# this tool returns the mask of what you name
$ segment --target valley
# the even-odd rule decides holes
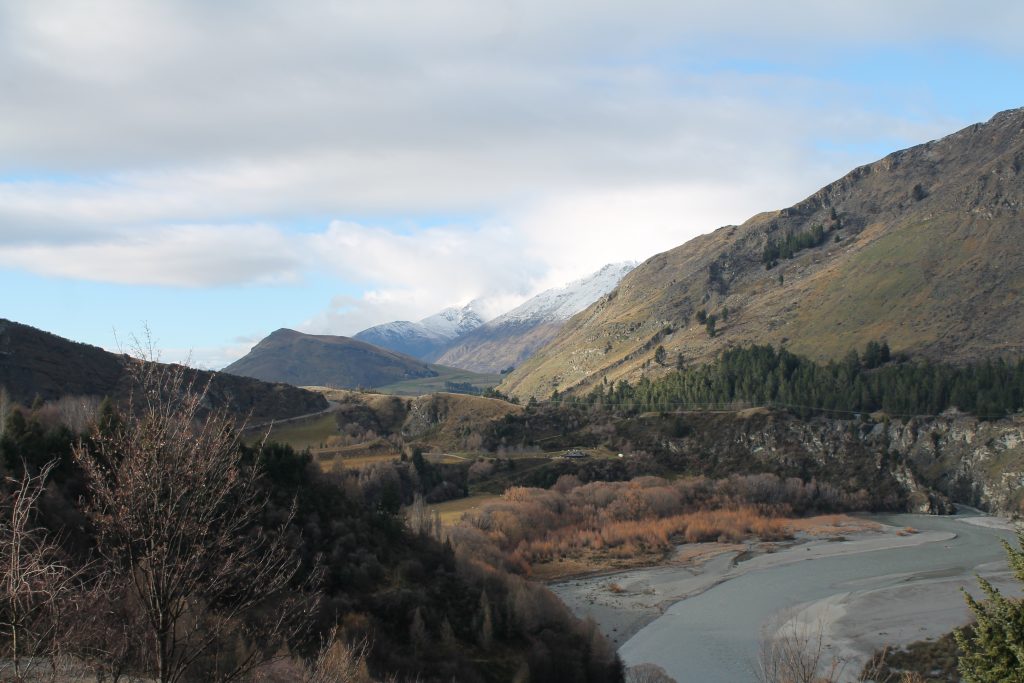
[[[31,660],[4,634],[24,631],[44,662],[59,652],[98,680],[122,671],[153,681],[175,666],[178,679],[264,681],[358,680],[634,682],[650,663],[678,681],[793,683],[795,679],[754,672],[772,642],[814,659],[802,681],[856,682],[877,650],[903,651],[923,638],[955,649],[946,635],[983,611],[962,601],[979,574],[1015,598],[1021,594],[1002,545],[1024,511],[1024,258],[1020,245],[1024,201],[1024,108],[854,169],[790,208],[761,213],[635,263],[617,262],[485,320],[480,299],[420,319],[381,323],[350,336],[277,329],[217,373],[84,345],[13,321],[0,320],[0,507],[0,549],[9,563],[48,563],[60,588],[23,598],[38,608],[38,621],[12,617],[21,593],[0,591],[0,667]],[[187,591],[159,609],[140,576],[185,566]],[[334,660],[334,679],[309,673]]]

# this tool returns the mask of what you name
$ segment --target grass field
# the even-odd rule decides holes
[[[307,448],[316,448],[326,441],[328,437],[338,434],[338,428],[333,414],[328,414],[293,422],[283,423],[272,428],[268,441],[288,444],[298,451]],[[247,439],[252,442],[261,440],[263,436],[262,430],[255,430],[247,435]]]
[[[465,498],[448,501],[431,506],[430,507],[431,512],[435,510],[439,512],[443,524],[450,525],[457,523],[462,517],[465,512],[476,508],[487,502],[497,499],[501,495],[489,493],[482,493],[480,494],[475,494]]]
[[[487,388],[497,386],[503,378],[500,374],[484,374],[438,365],[429,366],[439,374],[435,377],[420,378],[407,380],[375,388],[376,391],[404,396],[416,396],[438,392],[445,392],[445,382],[462,383],[468,383],[481,388]]]

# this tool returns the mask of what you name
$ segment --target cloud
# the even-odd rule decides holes
[[[963,113],[928,105],[931,93],[914,79],[877,86],[889,64],[860,71],[873,57],[961,50],[1017,64],[1024,4],[981,0],[965,13],[960,2],[923,0],[828,3],[794,0],[785,9],[752,0],[703,3],[592,0],[492,2],[481,0],[342,2],[223,2],[132,0],[21,2],[0,0],[0,265],[55,277],[192,288],[300,280],[327,273],[345,292],[304,322],[310,330],[349,333],[383,320],[421,317],[447,305],[482,297],[495,314],[543,288],[559,285],[612,261],[642,258],[757,211],[787,206],[882,149],[927,140],[966,124]],[[320,225],[294,227],[309,216],[324,216]],[[463,223],[443,219],[454,214],[480,217]],[[395,217],[412,227],[390,228]]]
[[[135,285],[157,285],[177,287],[212,287],[234,284],[288,282],[298,278],[301,261],[290,243],[280,232],[265,226],[214,226],[188,225],[134,233],[115,239],[88,243],[52,244],[25,244],[0,247],[0,265],[23,269],[46,276]]]
[[[477,227],[453,226],[418,229],[403,234],[350,222],[335,221],[322,233],[307,236],[308,251],[317,255],[319,265],[344,279],[362,283],[367,289],[361,297],[336,297],[327,311],[304,325],[308,330],[351,334],[371,325],[395,319],[419,319],[450,305],[463,305],[474,299],[483,297],[481,313],[486,316],[498,315],[508,300],[521,300],[531,293],[544,272],[537,262],[526,257],[527,244],[512,226],[488,225]]]
[[[991,49],[1016,45],[1012,17],[1023,12],[1010,3],[964,12],[942,12],[943,3],[799,4],[785,12],[753,2],[717,4],[715,10],[668,2],[614,3],[499,3],[484,2],[336,4],[290,2],[286,12],[277,3],[139,3],[107,0],[84,9],[75,2],[3,3],[0,67],[5,74],[5,96],[0,104],[0,167],[15,171],[54,165],[89,171],[159,168],[218,169],[225,160],[277,170],[316,157],[352,168],[368,168],[371,179],[380,179],[376,167],[410,165],[433,192],[445,177],[467,189],[508,185],[511,192],[569,174],[608,174],[679,165],[666,155],[657,160],[657,140],[671,140],[696,119],[689,115],[697,101],[745,84],[721,79],[722,69],[704,61],[747,57],[827,61],[832,54],[874,46],[952,40],[979,42]],[[477,173],[425,173],[443,149],[451,167]],[[785,83],[763,84],[788,93]],[[522,175],[524,161],[534,170],[530,177]]]

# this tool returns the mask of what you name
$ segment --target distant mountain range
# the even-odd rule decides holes
[[[894,352],[953,362],[1024,355],[1024,109],[1017,108],[938,140],[895,153],[856,169],[788,209],[758,214],[739,226],[726,226],[645,261],[622,280],[617,289],[574,317],[550,343],[510,374],[500,388],[520,397],[546,397],[554,390],[586,390],[595,383],[665,373],[677,364],[708,360],[727,347],[754,343],[780,345],[820,360],[842,358],[851,348],[863,349],[868,340],[885,339]]]
[[[605,265],[599,271],[561,287],[544,291],[512,310],[474,329],[456,340],[438,359],[438,363],[482,373],[497,372],[520,364],[551,340],[569,319],[615,288],[624,276],[636,266],[634,261]]]
[[[597,272],[561,287],[547,290],[531,298],[513,310],[485,323],[475,310],[480,305],[475,301],[462,308],[451,307],[418,322],[398,321],[377,325],[354,335],[354,339],[431,362],[482,373],[495,373],[522,362],[553,337],[567,320],[613,289],[636,264],[631,262],[606,265]]]
[[[0,318],[0,385],[15,402],[31,405],[37,397],[48,402],[66,396],[92,396],[125,399],[133,388],[126,367],[126,356],[108,352],[98,347],[72,341],[32,327]],[[257,421],[288,418],[325,410],[329,405],[322,395],[283,384],[274,384],[220,372],[195,371],[200,385],[209,382],[208,402],[211,406],[227,408],[240,417],[249,417]]]
[[[299,386],[328,386],[342,388],[381,387],[419,378],[438,377],[441,383],[449,376],[458,377],[455,368],[478,374],[493,374],[522,362],[554,336],[569,318],[614,288],[635,263],[620,263],[606,266],[587,277],[537,295],[513,310],[485,324],[477,311],[478,301],[459,307],[450,307],[417,322],[397,321],[371,327],[351,337],[306,334],[288,329],[279,329],[261,341],[244,357],[224,368],[224,372],[270,381],[285,382]],[[458,383],[485,378],[463,377]]]
[[[461,308],[450,307],[417,322],[405,321],[397,321],[381,324],[362,331],[353,336],[353,339],[430,362],[436,361],[452,343],[481,326],[485,322],[474,309],[475,301]]]

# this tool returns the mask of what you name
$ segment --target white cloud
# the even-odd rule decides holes
[[[1022,3],[979,0],[966,12],[953,0],[866,0],[856,3],[790,2],[784,8],[752,0],[705,3],[594,0],[491,2],[484,0],[341,2],[226,2],[122,0],[24,2],[0,0],[0,265],[57,277],[182,287],[289,281],[324,271],[364,294],[339,297],[305,325],[311,330],[348,333],[388,319],[423,317],[442,307],[483,296],[494,313],[613,261],[644,258],[707,230],[794,202],[866,158],[864,153],[819,152],[822,139],[837,148],[924,141],[970,122],[922,104],[922,92],[893,85],[879,107],[872,78],[833,78],[827,66],[884,49],[923,53],[938,45],[1018,59]],[[408,217],[411,225],[423,214],[483,216],[470,224],[398,231],[375,226],[374,216]],[[290,226],[296,216],[329,216],[324,225],[298,232]]]
[[[246,283],[293,282],[299,275],[300,260],[289,241],[279,232],[267,226],[213,226],[189,225],[143,231],[113,239],[87,243],[13,245],[0,248],[0,265],[22,269],[48,276],[135,285],[158,285],[178,287],[207,287]]]
[[[362,283],[368,288],[362,297],[336,297],[327,311],[304,325],[307,330],[351,334],[371,325],[395,319],[419,319],[449,305],[460,304],[485,296],[483,315],[497,315],[507,299],[520,300],[535,290],[535,282],[544,275],[543,267],[525,256],[527,245],[518,230],[509,226],[457,227],[439,227],[412,231],[404,234],[349,222],[334,221],[323,233],[309,236],[306,243],[310,253],[316,254],[319,264],[347,280]]]

